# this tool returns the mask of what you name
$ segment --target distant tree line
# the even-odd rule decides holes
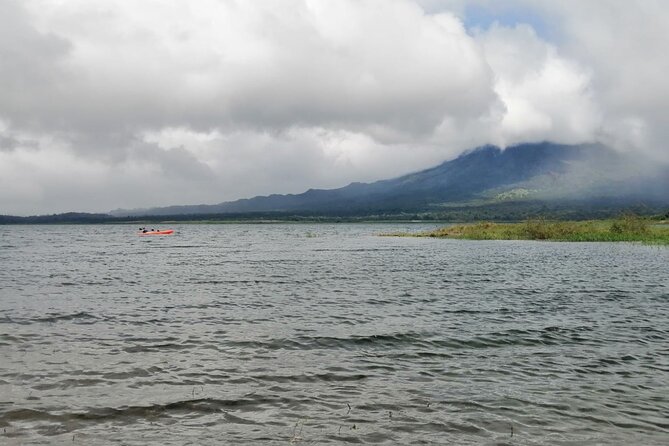
[[[348,222],[379,221],[449,221],[460,222],[483,221],[520,221],[530,218],[539,217],[558,220],[571,220],[604,219],[618,216],[625,212],[660,219],[669,219],[669,210],[664,206],[645,203],[630,206],[610,200],[595,201],[547,202],[533,201],[504,202],[484,205],[458,204],[430,208],[404,209],[400,208],[383,210],[373,209],[355,209],[330,211],[276,212],[261,212],[214,214],[187,214],[175,215],[115,217],[108,214],[92,213],[66,213],[25,217],[0,215],[0,224],[96,224],[162,222],[269,222],[277,221],[296,222]]]

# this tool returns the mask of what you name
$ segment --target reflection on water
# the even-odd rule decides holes
[[[665,444],[669,434],[669,267],[669,249],[631,244],[582,244],[509,241],[476,242],[427,239],[377,237],[378,233],[402,229],[401,225],[182,225],[173,237],[137,237],[132,226],[0,226],[0,440],[9,444],[52,444],[61,442],[143,444],[576,444]]]

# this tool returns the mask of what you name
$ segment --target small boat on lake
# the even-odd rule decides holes
[[[174,230],[170,229],[166,230],[144,230],[146,229],[139,231],[138,235],[169,235],[174,233]]]

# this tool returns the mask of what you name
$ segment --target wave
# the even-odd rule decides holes
[[[370,377],[369,375],[361,374],[356,374],[350,375],[346,374],[326,373],[322,373],[318,374],[309,374],[287,375],[263,375],[251,376],[256,380],[280,383],[303,383],[326,382],[349,382],[360,381]]]
[[[436,334],[424,334],[413,332],[361,336],[337,337],[302,336],[294,338],[282,338],[266,340],[242,341],[227,341],[226,345],[247,349],[284,350],[343,349],[394,349],[408,347],[436,352],[432,349],[473,349],[515,346],[554,345],[581,344],[595,345],[601,342],[587,336],[587,332],[591,332],[591,327],[576,327],[568,328],[553,326],[548,326],[540,329],[512,329],[464,338],[447,337]]]
[[[0,318],[0,323],[27,325],[35,323],[55,323],[65,321],[75,321],[75,323],[84,324],[91,324],[101,319],[99,317],[83,311],[80,312],[63,314],[59,313],[49,313],[43,316],[27,318],[25,317],[14,317],[14,318],[7,316],[1,319]]]
[[[144,345],[136,345],[128,346],[122,349],[127,353],[159,352],[162,351],[176,351],[190,349],[194,349],[201,348],[200,344],[189,342],[185,343],[167,343]]]
[[[304,403],[308,401],[284,397],[266,397],[250,394],[238,399],[226,399],[206,398],[182,400],[161,404],[154,404],[143,406],[128,406],[116,408],[111,407],[91,408],[74,412],[63,412],[24,408],[9,410],[0,414],[0,426],[7,426],[19,422],[40,422],[57,423],[67,427],[70,432],[89,424],[102,423],[112,421],[124,424],[130,424],[187,414],[198,416],[224,412],[232,409],[249,411],[270,406],[279,408]],[[243,419],[237,415],[225,418],[231,423],[252,424],[252,421]]]

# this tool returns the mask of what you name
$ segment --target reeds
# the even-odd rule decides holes
[[[614,220],[568,221],[550,221],[543,218],[534,218],[518,223],[501,223],[481,222],[473,224],[457,225],[440,228],[433,231],[415,234],[387,234],[390,235],[411,235],[423,237],[452,238],[478,240],[540,240],[563,241],[617,241],[640,242],[656,244],[669,244],[669,226],[652,225],[648,219],[629,214],[625,214]]]

